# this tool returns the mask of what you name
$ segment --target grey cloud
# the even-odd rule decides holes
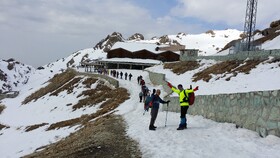
[[[157,17],[155,18],[150,15],[150,11],[136,6],[129,0],[50,0],[0,0],[0,41],[1,45],[0,52],[0,58],[6,59],[12,57],[32,65],[37,66],[54,61],[59,58],[65,57],[75,51],[80,49],[92,47],[103,38],[115,31],[122,33],[125,38],[130,36],[135,33],[142,33],[146,39],[155,36],[160,36],[164,34],[171,34],[181,32],[187,32],[193,30],[206,30],[199,26],[187,25],[183,22],[171,16]],[[31,61],[30,56],[36,58]]]

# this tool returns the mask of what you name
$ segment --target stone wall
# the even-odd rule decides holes
[[[264,137],[269,134],[274,135],[280,137],[280,90],[276,90],[274,91],[263,91],[243,93],[224,94],[214,95],[204,95],[196,96],[196,100],[194,105],[190,107],[188,113],[192,115],[201,115],[206,118],[211,119],[218,122],[226,122],[233,123],[237,125],[237,127],[241,127],[255,131],[257,131],[260,135]],[[164,90],[169,93],[171,92],[165,81],[165,76],[166,75],[152,72],[149,72],[150,79],[153,84],[159,85],[163,85]],[[180,112],[179,98],[167,96],[163,99],[170,100],[168,110],[175,112]],[[163,106],[163,110],[167,110],[167,106]]]
[[[183,61],[189,61],[201,59],[209,59],[221,61],[230,60],[244,60],[248,58],[251,59],[257,58],[264,59],[270,56],[277,57],[279,58],[280,56],[280,49],[276,49],[274,50],[268,50],[250,51],[238,52],[235,54],[224,55],[218,56],[220,55],[210,56],[198,56],[196,57],[192,56],[188,56],[188,54],[186,53],[180,53],[180,60]]]

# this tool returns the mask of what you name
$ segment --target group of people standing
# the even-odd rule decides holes
[[[130,82],[133,75],[130,73],[128,74],[127,72],[123,73],[121,70],[120,72],[115,70],[111,70],[110,73],[111,76],[118,78],[123,79],[123,75],[124,77],[124,78],[126,81],[128,77],[129,80]]]
[[[138,79],[138,84],[142,85],[141,86],[141,91],[139,95],[141,103],[143,98],[144,106],[144,110],[147,111],[150,107],[151,109],[151,117],[149,126],[149,130],[156,130],[157,127],[154,124],[156,120],[159,108],[159,104],[161,103],[163,104],[167,104],[167,107],[170,100],[165,101],[160,98],[161,91],[159,89],[155,90],[154,88],[152,94],[150,94],[150,91],[145,84],[145,82],[142,78],[142,76],[140,76],[136,79]],[[183,84],[179,84],[176,89],[176,87],[171,84],[172,83],[167,82],[168,88],[169,86],[171,90],[179,95],[179,100],[181,109],[180,112],[180,121],[179,126],[176,130],[182,130],[187,128],[187,120],[186,116],[189,106],[189,102],[188,98],[190,93],[193,93],[198,90],[198,86],[193,89],[192,88],[188,89],[184,89],[182,85]]]
[[[152,94],[146,85],[144,80],[142,76],[140,74],[137,79],[138,83],[141,87],[141,92],[140,90],[139,97],[141,103],[143,100],[144,106],[144,111],[143,115],[147,110],[148,112],[150,107],[151,109],[151,113],[150,111],[151,117],[149,126],[149,130],[156,130],[157,127],[154,124],[156,120],[158,114],[159,106],[160,103],[165,104],[170,102],[169,100],[167,101],[162,100],[160,97],[161,92],[160,89],[153,89],[153,90]]]

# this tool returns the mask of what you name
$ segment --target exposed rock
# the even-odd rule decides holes
[[[186,36],[188,34],[181,32],[180,32],[176,35],[179,36]]]
[[[280,20],[275,21],[271,22],[270,27],[270,28],[274,28],[280,26]]]
[[[2,81],[6,82],[7,80],[7,74],[5,73],[0,69],[0,81]]]
[[[16,60],[12,58],[9,59],[5,61],[10,62],[14,62]]]
[[[28,81],[32,71],[32,67],[29,66],[16,61],[12,58],[11,58],[7,60],[0,60],[0,64],[2,68],[0,70],[0,81],[2,81],[0,84],[0,92],[4,93],[5,92],[14,90],[13,89],[13,88],[26,84]]]
[[[163,43],[161,44],[166,43],[167,43],[171,41],[168,36],[169,35],[163,35],[165,36],[161,36],[159,39],[159,43]]]
[[[128,40],[135,40],[139,41],[140,40],[144,40],[144,36],[143,35],[139,33],[135,33],[135,34],[128,38]]]
[[[182,36],[186,36],[188,34],[184,33],[181,32],[177,34],[176,37],[180,39],[182,39]]]
[[[42,66],[41,66],[36,69],[39,70],[46,69]]]
[[[7,68],[9,69],[7,70],[12,70],[14,68],[15,64],[14,62],[9,62]]]
[[[121,33],[116,32],[112,33],[113,34],[107,36],[106,38],[102,40],[98,43],[96,45],[94,48],[95,49],[103,49],[104,52],[108,52],[116,42],[123,42],[124,40]]]
[[[159,44],[163,44],[174,45],[182,45],[176,40],[172,40],[167,36],[169,35],[165,35],[159,38]]]
[[[152,40],[156,40],[158,38],[155,36],[150,39]]]
[[[213,30],[210,30],[206,31],[206,34],[212,34],[210,35],[215,36],[215,32]]]

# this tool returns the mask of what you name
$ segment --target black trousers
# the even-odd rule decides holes
[[[181,106],[181,114],[180,118],[186,118],[187,111],[189,107],[190,106]]]
[[[151,111],[151,115],[150,126],[154,126],[154,124],[158,114],[158,110],[160,109],[156,108],[152,108]]]

